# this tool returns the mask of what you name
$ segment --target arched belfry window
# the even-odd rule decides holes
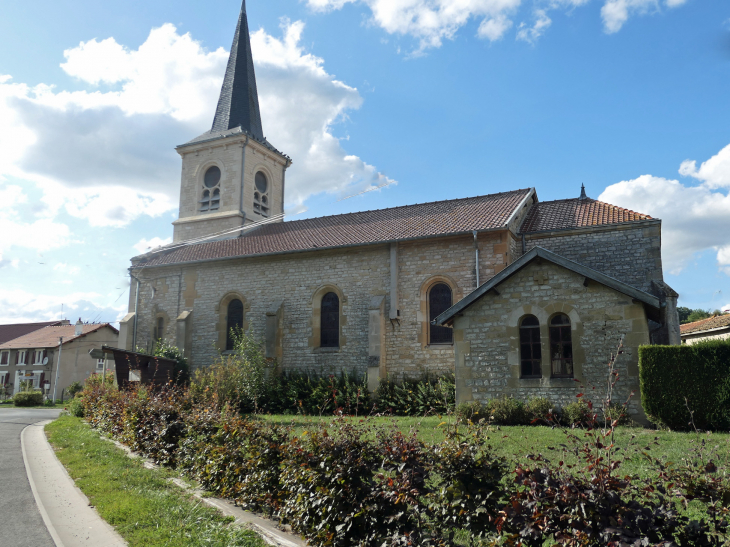
[[[339,348],[340,311],[340,300],[337,294],[333,292],[328,292],[323,296],[321,304],[320,327],[320,347]]]
[[[446,283],[437,283],[431,287],[428,294],[429,316],[429,324],[439,315],[448,309],[452,306],[452,290]],[[430,325],[429,334],[429,344],[453,344],[453,329],[446,327]]]
[[[519,327],[520,345],[521,378],[539,378],[542,376],[541,369],[541,356],[540,327],[538,319],[532,315],[527,315],[522,320]]]
[[[221,172],[219,167],[215,166],[211,166],[204,173],[202,198],[200,202],[200,212],[206,212],[219,210],[220,204],[220,188]]]
[[[241,300],[235,299],[228,304],[227,317],[226,346],[227,351],[233,350],[235,341],[233,334],[238,332],[243,328],[244,320],[244,307]]]
[[[556,314],[550,321],[549,327],[551,367],[553,377],[562,377],[573,378],[573,357],[571,331],[571,323],[569,317],[564,314]]]
[[[268,218],[270,209],[269,204],[269,195],[268,197],[269,183],[267,177],[263,172],[259,171],[255,176],[254,201],[253,205],[254,213]]]

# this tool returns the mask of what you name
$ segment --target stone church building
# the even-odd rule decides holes
[[[193,367],[209,366],[221,351],[231,350],[230,329],[239,325],[264,341],[266,354],[286,370],[304,370],[324,374],[346,370],[366,374],[373,388],[382,377],[455,372],[458,401],[493,398],[505,394],[524,398],[542,394],[559,403],[575,400],[576,382],[605,384],[606,362],[622,336],[626,349],[617,362],[625,379],[623,392],[638,388],[638,346],[647,343],[680,343],[675,293],[663,282],[660,220],[587,197],[540,202],[535,188],[518,189],[487,195],[295,221],[283,221],[287,169],[293,161],[267,141],[263,133],[244,1],[211,131],[176,148],[182,159],[180,211],[171,245],[132,259],[129,313],[122,322],[119,342],[127,349],[150,345],[161,337],[183,348]],[[636,398],[631,409],[641,413]]]

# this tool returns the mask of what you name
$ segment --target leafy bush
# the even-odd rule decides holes
[[[587,401],[582,398],[579,399],[564,406],[561,411],[561,419],[566,425],[573,426],[579,426],[584,425],[591,421],[593,417],[592,408],[588,401]]]
[[[627,410],[627,405],[616,403],[611,403],[607,408],[603,409],[603,415],[605,419],[610,422],[616,421],[616,425],[629,425],[633,422]]]
[[[650,419],[663,426],[678,430],[692,429],[693,425],[700,429],[730,430],[730,341],[710,341],[691,345],[673,346],[644,346],[639,349],[640,382],[643,408]]]
[[[549,399],[540,397],[538,397],[529,399],[525,405],[525,412],[529,423],[537,425],[543,425],[547,423],[552,423],[555,419],[555,406]]]
[[[496,399],[490,400],[487,405],[490,413],[494,419],[495,423],[506,426],[521,425],[527,425],[529,422],[528,417],[524,403],[516,399],[507,396]]]
[[[24,407],[41,406],[43,403],[43,395],[41,391],[22,391],[16,394],[15,394],[13,398],[14,406],[19,407]]]
[[[484,419],[485,423],[490,421],[491,417],[488,407],[483,405],[478,401],[471,401],[469,402],[461,403],[456,407],[455,412],[456,416],[460,419],[468,422],[477,423]]]
[[[154,356],[169,359],[175,361],[176,363],[174,370],[174,379],[176,383],[187,384],[190,379],[189,367],[183,351],[177,347],[162,339],[160,339],[155,343],[155,347],[153,353]]]
[[[84,409],[83,404],[80,398],[73,398],[67,405],[67,409],[70,415],[81,418],[85,417],[84,416]]]
[[[80,382],[76,381],[70,384],[66,389],[71,398],[74,398],[78,393],[82,391],[84,385]]]
[[[437,377],[426,374],[419,379],[407,378],[400,382],[396,382],[389,378],[382,379],[375,395],[375,410],[380,413],[386,413],[401,416],[420,416],[445,414],[455,409],[455,379],[453,374]]]

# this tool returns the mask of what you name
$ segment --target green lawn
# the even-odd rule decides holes
[[[266,545],[260,537],[253,532],[230,524],[230,520],[166,480],[176,475],[169,470],[144,468],[140,461],[131,459],[112,443],[104,441],[80,419],[67,416],[63,416],[46,427],[47,435],[59,458],[79,487],[90,500],[102,517],[113,526],[132,547],[203,547],[262,547]]]
[[[640,452],[644,451],[666,462],[670,461],[678,463],[684,458],[693,457],[703,442],[706,450],[717,452],[715,463],[730,465],[730,434],[721,433],[703,434],[649,430],[636,427],[621,427],[617,429],[616,444],[625,454],[625,461],[621,468],[621,474],[636,474],[643,478],[654,473],[652,467]],[[512,427],[494,426],[486,433],[494,450],[513,464],[526,460],[528,455],[541,454],[546,458],[571,464],[577,463],[577,458],[570,448],[576,445],[568,439],[568,432],[582,439],[586,433],[582,430],[566,430],[541,426]],[[394,427],[404,432],[417,431],[419,438],[427,444],[438,442],[444,439],[446,426],[453,425],[454,420],[446,417],[413,418],[409,417],[393,417],[389,418],[347,418],[352,421],[367,423],[382,427]],[[323,426],[333,421],[333,417],[318,417],[274,415],[260,417],[264,420],[294,426],[299,432],[316,427]]]

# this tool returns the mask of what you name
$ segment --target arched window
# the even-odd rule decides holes
[[[551,365],[553,377],[573,377],[573,360],[571,330],[571,325],[569,317],[564,314],[557,314],[551,319],[549,327]]]
[[[235,299],[228,304],[227,317],[226,344],[226,350],[229,351],[234,349],[235,340],[233,334],[238,332],[243,328],[244,312],[244,307],[241,300]]]
[[[333,292],[328,292],[323,296],[321,304],[320,329],[320,347],[339,348],[339,340],[340,304],[338,295]]]
[[[202,198],[200,202],[200,212],[205,212],[217,210],[219,209],[220,199],[220,190],[219,186],[221,178],[221,172],[219,167],[215,166],[211,166],[205,172],[203,180],[203,188]]]
[[[450,327],[434,326],[430,324],[436,317],[451,307],[452,303],[452,290],[446,283],[437,283],[431,287],[428,294],[429,314],[429,344],[453,344],[453,331]]]
[[[254,202],[253,206],[255,215],[256,213],[264,217],[269,217],[269,211],[268,192],[269,186],[267,178],[263,172],[259,171],[255,176]]]
[[[519,328],[520,344],[521,378],[539,378],[542,376],[541,369],[541,356],[540,327],[538,319],[532,315],[527,315],[522,320]]]
[[[164,317],[157,317],[154,334],[154,341],[156,342],[164,337]]]

